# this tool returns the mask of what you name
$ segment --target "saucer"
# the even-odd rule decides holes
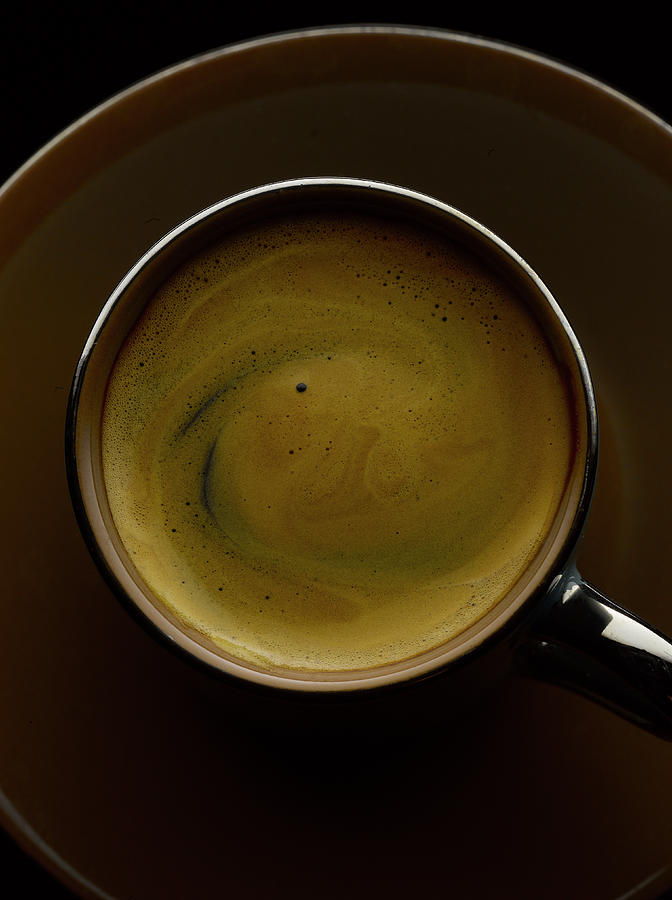
[[[543,683],[512,679],[467,719],[440,708],[440,692],[417,685],[417,708],[431,714],[393,723],[378,734],[295,727],[269,717],[259,698],[210,682],[140,630],[106,588],[79,535],[67,490],[63,457],[64,408],[77,357],[100,308],[122,275],[153,242],[184,218],[221,198],[262,183],[307,175],[341,175],[389,181],[431,194],[478,219],[506,240],[538,271],[567,313],[591,363],[601,416],[602,452],[597,491],[580,557],[581,572],[607,595],[671,634],[672,609],[664,566],[672,525],[672,482],[669,477],[669,245],[672,232],[672,131],[642,108],[584,75],[519,49],[453,34],[400,28],[317,30],[246,42],[184,63],[130,88],[79,121],[23,168],[0,194],[1,220],[14,223],[0,236],[4,446],[3,626],[0,632],[0,806],[2,822],[22,846],[81,897],[156,900],[212,895],[293,897],[297,900],[416,896],[420,888],[467,896],[592,900],[655,897],[672,884],[671,746],[583,699]]]

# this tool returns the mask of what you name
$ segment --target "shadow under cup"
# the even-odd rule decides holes
[[[69,483],[81,530],[104,577],[127,606],[154,634],[208,669],[259,685],[296,692],[344,694],[422,678],[483,657],[496,646],[516,644],[516,634],[529,634],[528,626],[572,575],[572,560],[589,505],[595,477],[597,441],[596,405],[587,366],[579,345],[562,312],[538,277],[511,248],[471,218],[433,199],[402,188],[351,179],[322,178],[284,182],[248,191],[210,207],[176,228],[147,252],[119,284],[100,314],[83,351],[74,378],[68,412],[66,446]],[[365,215],[434,233],[477,257],[496,277],[511,286],[541,330],[551,350],[565,389],[574,429],[572,457],[555,517],[529,564],[502,598],[461,632],[423,652],[376,666],[341,670],[293,669],[238,657],[182,621],[151,590],[132,561],[113,520],[102,468],[101,427],[109,377],[121,348],[149,302],[177,269],[214,243],[277,218],[323,212]]]

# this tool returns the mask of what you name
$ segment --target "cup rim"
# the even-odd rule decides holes
[[[464,662],[507,635],[527,613],[534,599],[554,581],[570,561],[582,531],[592,496],[597,470],[598,434],[597,407],[591,378],[584,352],[562,309],[538,275],[516,251],[489,228],[453,206],[418,191],[378,180],[333,176],[288,179],[258,186],[217,201],[176,225],[143,254],[120,281],[97,316],[77,363],[68,400],[65,431],[65,448],[67,480],[76,517],[85,542],[104,579],[124,606],[154,637],[200,668],[245,683],[295,694],[336,694],[369,692],[387,686],[419,680]],[[81,403],[92,361],[106,327],[114,313],[149,268],[201,229],[207,230],[209,224],[232,207],[253,203],[275,194],[276,198],[307,190],[348,191],[399,199],[450,219],[504,256],[542,297],[569,342],[583,390],[585,421],[585,459],[583,476],[570,523],[559,545],[545,557],[536,577],[507,604],[501,599],[489,612],[456,637],[423,654],[380,667],[340,672],[309,673],[287,669],[262,669],[227,654],[179,626],[167,610],[143,597],[123,560],[105,538],[112,520],[98,502],[86,503],[95,490],[96,470],[90,458],[91,442],[84,429],[93,423],[81,420]],[[122,344],[127,332],[117,342]]]

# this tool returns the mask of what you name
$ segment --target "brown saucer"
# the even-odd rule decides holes
[[[672,131],[642,109],[584,76],[519,50],[444,33],[356,30],[307,33],[248,43],[184,64],[142,84],[94,111],[34,159],[0,195],[0,265],[4,444],[3,593],[0,639],[0,802],[5,826],[47,866],[84,897],[159,900],[195,896],[401,898],[427,892],[522,898],[650,898],[672,885],[671,747],[580,698],[541,684],[514,680],[472,718],[455,722],[447,709],[386,725],[384,730],[309,730],[288,725],[250,696],[218,688],[153,642],[123,611],[99,577],[75,525],[66,488],[62,444],[65,404],[74,364],[99,308],[125,270],[155,239],[189,214],[222,197],[263,182],[302,175],[339,174],[393,181],[435,195],[484,222],[527,257],[563,305],[590,359],[601,407],[603,450],[597,495],[581,557],[583,573],[608,594],[670,634],[672,614],[664,568],[672,525],[668,337],[672,330],[667,268],[672,225]],[[426,714],[439,695],[418,686],[417,708]]]

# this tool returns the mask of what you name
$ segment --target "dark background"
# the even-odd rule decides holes
[[[0,93],[3,127],[0,136],[0,183],[61,129],[121,89],[157,71],[189,57],[246,38],[315,25],[365,23],[388,23],[438,27],[497,39],[535,50],[579,68],[634,98],[666,120],[672,121],[672,85],[668,23],[647,4],[591,7],[590,1],[576,7],[565,5],[465,4],[348,4],[318,3],[316,13],[293,13],[278,3],[267,10],[248,1],[242,13],[220,0],[192,0],[187,5],[162,7],[155,3],[132,7],[121,4],[72,7],[56,4],[0,8]],[[67,900],[73,896],[40,870],[0,829],[0,894],[8,900],[35,897],[47,900]]]

